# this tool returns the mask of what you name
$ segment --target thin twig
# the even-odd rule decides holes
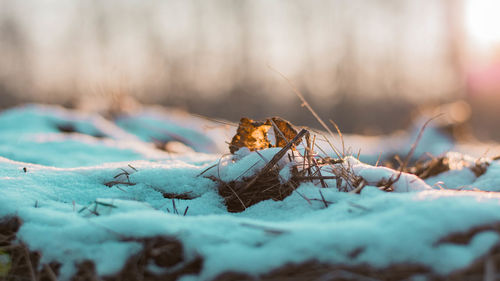
[[[139,171],[137,169],[130,164],[128,164],[129,167],[135,171]]]
[[[348,192],[350,193],[357,194],[355,193],[360,193],[363,188],[365,187],[366,183],[364,179],[363,179],[358,186],[354,189]]]
[[[326,200],[321,191],[321,189],[319,189],[319,192],[323,203],[326,209],[327,207],[328,209],[328,204]]]
[[[51,281],[57,281],[57,277],[56,275],[50,266],[46,264],[44,264],[44,266],[43,266],[45,271],[47,272],[48,276]]]
[[[21,247],[23,248],[25,257],[29,271],[30,275],[32,281],[36,281],[36,278],[32,263],[30,257],[29,253],[26,247]]]
[[[202,175],[211,169],[217,166],[217,164],[214,164],[210,166],[204,170],[199,174],[196,176],[198,177]]]
[[[214,122],[230,126],[238,127],[238,124],[233,122],[218,119],[205,116],[193,113],[189,113],[192,115],[196,117],[208,120]]]
[[[438,115],[433,117],[426,121],[422,127],[421,128],[414,143],[413,143],[411,148],[406,157],[402,165],[400,166],[398,175],[393,179],[391,175],[391,177],[386,185],[387,189],[399,180],[403,172],[406,168],[411,158],[412,158],[417,146],[421,139],[426,128],[429,123],[437,118],[442,116],[444,114],[440,114]]]
[[[330,121],[337,131],[338,134],[341,140],[342,146],[342,153],[343,157],[345,157],[345,153],[346,153],[345,149],[345,145],[343,135],[340,130],[338,126],[334,121],[330,119],[329,121]]]
[[[246,190],[256,182],[263,174],[267,173],[270,169],[276,165],[278,161],[282,159],[282,158],[286,153],[292,146],[295,143],[304,136],[307,132],[307,130],[303,129],[299,132],[299,133],[278,152],[273,157],[260,171],[260,172],[255,175],[251,181],[250,181],[242,188],[238,191],[242,192]]]
[[[337,179],[340,177],[338,176],[297,176],[293,178],[299,180],[322,180],[333,179]]]
[[[128,182],[116,181],[109,181],[111,182],[107,182],[103,184],[109,187],[112,187],[116,185],[122,185],[133,186],[137,184],[135,183]]]
[[[380,153],[377,160],[375,164],[375,167],[377,167],[379,163],[383,152],[380,152]]]

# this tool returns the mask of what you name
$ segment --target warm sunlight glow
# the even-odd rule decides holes
[[[478,47],[484,48],[500,42],[500,19],[499,15],[500,9],[500,1],[494,0],[467,0],[465,8],[465,17],[467,31],[470,37],[473,41],[472,43]]]

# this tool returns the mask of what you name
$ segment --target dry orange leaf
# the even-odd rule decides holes
[[[289,142],[297,135],[297,131],[293,128],[292,124],[288,121],[278,117],[272,117],[271,120],[276,126],[277,127],[273,126],[274,132],[276,139],[276,147],[283,147]]]
[[[275,117],[268,119],[264,122],[255,121],[245,117],[240,120],[236,135],[233,138],[230,145],[230,152],[235,153],[239,148],[246,147],[251,151],[259,150],[272,147],[283,147],[292,139],[297,135],[296,131],[291,124],[291,123],[278,117]],[[272,126],[275,138],[273,143],[268,137],[268,133]]]

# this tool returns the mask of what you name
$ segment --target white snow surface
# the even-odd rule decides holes
[[[358,194],[337,191],[335,180],[328,180],[328,189],[306,182],[283,201],[264,200],[240,213],[229,213],[217,191],[217,183],[206,177],[213,176],[225,181],[237,180],[255,175],[280,149],[267,149],[258,153],[242,150],[234,156],[223,155],[222,147],[231,135],[227,127],[215,129],[215,133],[207,133],[207,125],[217,128],[220,124],[187,115],[180,116],[157,108],[120,119],[117,125],[98,116],[49,106],[30,105],[7,110],[0,114],[0,217],[11,215],[20,217],[23,223],[17,237],[31,249],[42,252],[41,264],[56,261],[62,264],[59,280],[69,280],[76,270],[75,265],[85,260],[94,261],[101,276],[116,274],[124,265],[127,258],[141,250],[139,242],[123,242],[122,237],[146,238],[159,235],[172,236],[183,242],[188,259],[199,255],[204,259],[201,275],[184,276],[183,280],[209,280],[226,271],[236,271],[257,275],[289,263],[299,263],[315,260],[326,263],[349,265],[368,264],[378,269],[395,264],[420,264],[429,267],[439,274],[447,274],[470,264],[500,242],[500,237],[496,232],[484,231],[474,236],[468,244],[440,243],[445,236],[500,221],[500,193],[474,190],[500,191],[500,163],[492,161],[486,173],[477,178],[468,168],[459,167],[425,181],[404,172],[394,186],[396,192],[388,193],[376,187],[378,182],[397,176],[398,172],[387,168],[368,165],[349,156],[342,165],[348,165],[354,174],[362,177],[368,185]],[[155,149],[149,138],[159,138],[161,133],[176,140],[183,140],[197,152],[182,154],[171,154]],[[173,213],[173,201],[163,197],[162,193],[189,194],[193,200],[175,200],[175,205],[180,214]],[[54,124],[69,123],[78,129],[78,133],[62,134]],[[282,177],[285,182],[290,176],[289,160],[285,157],[280,163]],[[110,181],[130,182],[135,185],[105,186]],[[468,192],[456,191],[463,186],[470,187]],[[379,153],[390,153],[381,147]],[[188,207],[186,216],[181,215]]]

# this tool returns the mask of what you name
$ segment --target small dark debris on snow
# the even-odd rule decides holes
[[[157,149],[171,153],[176,153],[179,152],[174,149],[173,151],[172,148],[171,144],[179,143],[194,150],[194,148],[192,144],[186,139],[172,135],[169,135],[164,138],[159,139],[157,138],[152,137],[150,141],[152,142],[156,149]]]
[[[348,253],[349,258],[354,259],[355,259],[361,254],[365,251],[365,249],[361,247],[359,248],[357,248]]]
[[[73,133],[78,132],[76,128],[73,124],[69,123],[62,123],[60,124],[56,124],[57,129],[62,133]]]
[[[443,156],[441,157],[436,157],[424,162],[417,162],[414,167],[409,167],[408,172],[416,175],[422,179],[426,179],[448,171],[450,170],[449,161],[448,157]]]
[[[174,214],[179,215],[181,214],[178,209],[175,202],[175,199],[171,199],[172,201],[172,210],[171,212],[169,208],[167,208],[167,212],[169,213],[173,213]],[[183,214],[183,216],[186,216],[189,209],[189,206],[188,206],[184,209]]]
[[[76,133],[85,134],[87,134],[78,130],[74,124],[67,122],[69,123],[63,123],[55,124],[55,126],[59,132],[66,134]],[[106,136],[99,132],[94,132],[96,133],[90,134],[90,135],[96,138],[102,138],[106,137]]]
[[[192,191],[188,191],[188,192],[181,193],[177,194],[178,193],[161,192],[163,197],[166,198],[171,199],[190,200],[191,200],[197,197],[195,196],[191,195]]]
[[[440,174],[446,172],[450,170],[451,160],[445,155],[443,156],[433,157],[429,160],[416,162],[414,166],[406,169],[405,171],[416,175],[422,179],[426,179]],[[464,167],[468,168],[474,173],[476,177],[483,175],[487,170],[490,164],[487,160],[478,159],[474,164],[470,164],[463,160]]]
[[[135,183],[130,182],[116,181],[110,181],[103,184],[108,187],[112,187],[116,185],[122,185],[133,186],[137,184]]]

